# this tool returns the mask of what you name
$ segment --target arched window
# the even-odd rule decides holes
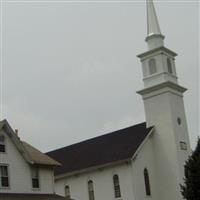
[[[68,200],[70,197],[70,188],[67,184],[65,187],[65,196]]]
[[[156,60],[153,58],[149,60],[149,73],[152,74],[156,73],[157,72],[156,65]]]
[[[172,74],[173,73],[172,66],[170,58],[167,58],[167,62],[168,72]]]
[[[113,177],[113,181],[114,187],[115,198],[117,198],[121,197],[121,193],[120,188],[119,178],[118,175],[114,175]]]
[[[144,172],[144,179],[145,185],[146,195],[148,196],[152,195],[151,194],[150,184],[148,171],[145,167]]]
[[[88,183],[88,190],[89,196],[89,200],[95,200],[94,192],[93,181],[89,180]]]

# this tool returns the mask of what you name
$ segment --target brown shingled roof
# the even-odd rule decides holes
[[[30,157],[34,164],[45,165],[56,165],[60,166],[60,163],[51,158],[47,155],[41,152],[40,151],[29,144],[23,141],[22,142],[22,143]]]
[[[11,140],[16,147],[19,152],[23,157],[29,164],[33,164],[55,166],[60,166],[60,163],[59,163],[51,158],[45,154],[41,152],[29,144],[25,142],[21,141],[17,134],[12,129],[7,121],[8,120],[4,120],[0,121],[0,130],[4,130]]]
[[[101,166],[110,163],[112,163],[132,158],[135,153],[147,136],[151,131],[153,127],[147,128],[146,123],[142,123],[120,130],[104,135],[88,140],[75,144],[59,149],[49,152],[46,154],[61,163],[62,166],[55,168],[55,175],[59,175],[69,173],[86,169],[97,166]]]

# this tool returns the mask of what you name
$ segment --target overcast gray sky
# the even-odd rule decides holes
[[[102,134],[145,121],[142,98],[135,92],[143,88],[141,64],[136,55],[148,50],[144,41],[146,34],[146,14],[145,1],[115,1],[89,2],[29,1],[23,2],[7,0],[3,2],[2,12],[3,50],[3,107],[3,118],[7,119],[13,128],[18,128],[20,137],[41,150],[46,151],[61,147]],[[198,38],[198,1],[167,1],[161,0],[155,2],[162,32],[166,36],[165,46],[178,53],[176,61],[179,83],[189,89],[184,98],[190,137],[193,147],[199,132],[200,133],[198,125],[199,121],[199,101],[198,97],[199,93]]]

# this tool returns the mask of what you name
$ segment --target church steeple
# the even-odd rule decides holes
[[[168,49],[164,45],[164,37],[161,32],[153,3],[153,0],[147,0],[147,34],[146,41],[148,45],[148,51],[138,55],[141,61],[142,65],[144,88],[137,92],[142,96],[144,103],[146,122],[148,127],[153,126],[155,127],[155,131],[152,137],[152,143],[154,159],[154,168],[156,172],[155,182],[157,191],[152,193],[153,199],[172,200],[183,200],[180,191],[180,185],[183,181],[184,173],[184,165],[190,152],[190,147],[183,98],[183,93],[187,90],[178,84],[176,72],[175,59],[176,53]]]
[[[146,0],[147,14],[147,34],[146,41],[148,45],[148,51],[137,56],[141,59],[143,72],[143,79],[145,88],[146,88],[163,83],[168,82],[174,83],[177,84],[177,80],[175,63],[175,59],[176,53],[168,49],[164,46],[164,37],[161,32],[158,20],[153,2],[153,0]]]
[[[163,35],[162,35],[158,20],[155,9],[154,5],[152,0],[146,0],[147,14],[147,35],[146,40],[148,44],[149,50],[150,50],[157,47],[164,46],[164,41],[163,43],[164,37]]]

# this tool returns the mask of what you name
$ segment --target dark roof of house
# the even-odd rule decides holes
[[[58,149],[47,153],[47,155],[58,161],[62,165],[55,168],[55,175],[58,175],[77,171],[82,170],[93,167],[100,166],[107,164],[116,162],[132,158],[134,154],[138,148],[152,129],[153,127],[146,128],[146,123],[142,123],[123,129],[91,139],[78,143]]]
[[[0,193],[0,199],[3,200],[70,200],[65,197],[60,196],[55,194],[36,194],[20,193]]]

